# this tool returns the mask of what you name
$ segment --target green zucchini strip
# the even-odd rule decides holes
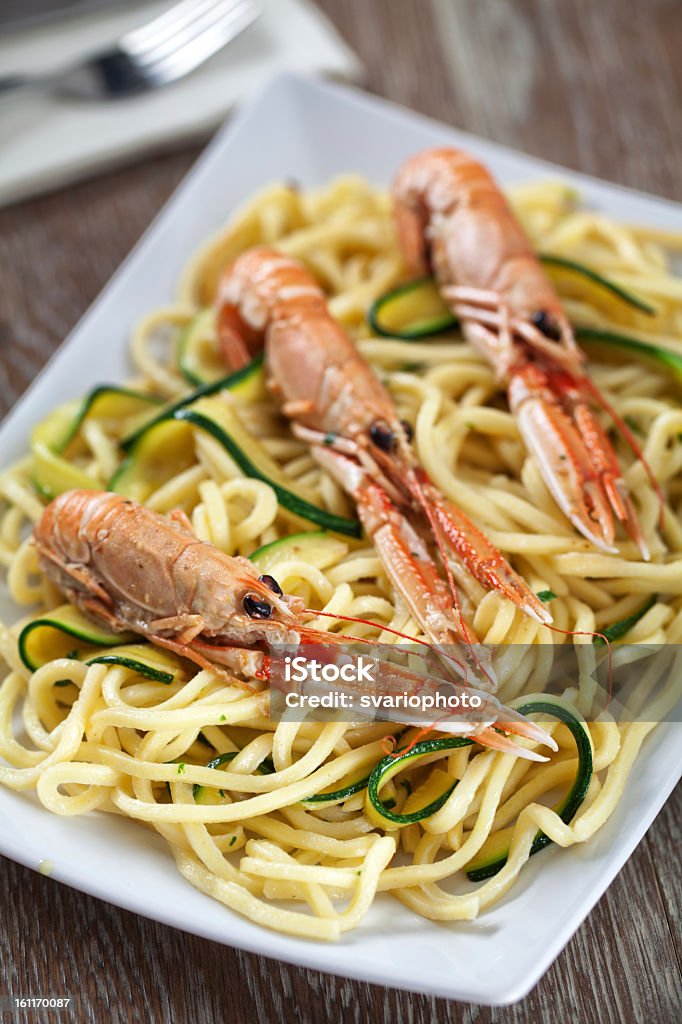
[[[97,625],[87,618],[74,606],[66,604],[28,623],[22,630],[18,639],[18,650],[23,663],[32,671],[57,658],[66,657],[81,661],[88,665],[97,664],[120,665],[156,682],[169,684],[173,682],[180,669],[180,663],[173,655],[159,650],[146,643],[131,643],[138,638],[132,633],[114,633]]]
[[[174,419],[187,422],[213,436],[222,446],[247,477],[259,479],[272,487],[280,504],[298,517],[312,522],[326,529],[352,537],[360,537],[362,532],[361,524],[357,520],[337,515],[315,505],[291,489],[278,482],[263,472],[243,447],[239,445],[225,428],[210,417],[191,408],[184,407],[174,412]],[[257,443],[254,439],[254,448]]]
[[[638,356],[655,361],[672,370],[678,380],[682,381],[682,356],[671,350],[637,338],[621,333],[599,328],[579,326],[575,328],[576,339],[582,342],[602,344],[629,351]]]
[[[366,789],[370,779],[371,775],[367,775],[362,778],[355,781],[340,789],[333,791],[325,791],[314,795],[302,801],[303,806],[312,808],[314,809],[321,806],[342,802],[351,796]]]
[[[175,678],[172,674],[153,668],[144,662],[114,654],[107,654],[91,659],[86,662],[87,665],[102,664],[118,666],[126,668],[134,671],[138,674],[157,682],[167,685],[171,684]]]
[[[67,434],[63,439],[59,448],[59,452],[65,450],[78,433],[86,418],[93,413],[98,402],[102,399],[112,396],[143,405],[154,405],[158,406],[163,404],[163,399],[157,396],[143,393],[130,389],[106,384],[97,387],[86,396],[80,409],[73,421]],[[129,415],[133,415],[132,410]]]
[[[456,781],[431,803],[420,809],[408,814],[402,814],[392,811],[388,804],[380,799],[380,790],[388,781],[407,766],[412,766],[424,757],[431,754],[470,745],[475,741],[465,737],[449,737],[447,738],[426,740],[418,743],[403,753],[398,751],[383,758],[375,767],[370,775],[367,788],[367,800],[377,814],[391,823],[402,825],[408,825],[425,819],[436,813],[445,803],[457,785]]]
[[[398,286],[378,299],[373,305],[369,314],[370,325],[379,334],[391,334],[396,337],[415,338],[435,335],[456,325],[456,319],[441,299],[431,277],[425,277]],[[178,350],[178,361],[181,372],[190,383],[196,385],[206,384],[211,374],[216,374],[218,365],[201,366],[200,344],[202,337],[215,314],[211,309],[201,311],[188,325],[182,333]],[[599,287],[616,299],[650,316],[655,316],[657,311],[651,304],[592,268],[572,259],[543,252],[538,258],[546,267],[558,269],[582,278]],[[430,311],[410,327],[396,333],[382,326],[381,317],[389,304],[399,310],[401,305],[409,304],[410,296],[419,289]]]
[[[155,396],[114,385],[104,384],[96,387],[82,399],[66,403],[56,408],[33,429],[31,440],[32,465],[31,470],[33,487],[43,499],[49,501],[68,489],[87,488],[98,489],[100,485],[86,473],[63,458],[62,454],[76,437],[86,419],[95,412],[102,416],[102,407],[112,403],[120,405],[118,409],[104,414],[112,417],[124,415],[131,417],[144,405],[160,405],[162,400]],[[124,414],[121,410],[121,405],[127,410]]]
[[[120,442],[120,446],[124,451],[128,451],[134,446],[141,436],[157,424],[174,416],[175,412],[194,403],[201,398],[214,395],[223,390],[240,391],[240,385],[246,386],[262,369],[263,357],[260,353],[251,363],[237,371],[218,380],[201,385],[181,398],[167,405],[155,416],[144,423]]]
[[[136,453],[151,430],[164,422],[185,422],[212,435],[228,453],[246,476],[262,480],[273,488],[281,505],[300,518],[341,534],[359,538],[363,532],[358,520],[336,515],[320,508],[297,492],[293,480],[290,487],[285,482],[273,478],[276,474],[274,463],[270,474],[257,465],[256,459],[247,453],[246,437],[242,438],[243,443],[238,443],[234,436],[239,424],[233,423],[234,430],[229,429],[231,414],[228,408],[221,411],[221,423],[201,409],[192,408],[199,400],[209,398],[226,389],[237,394],[252,395],[262,388],[262,355],[258,355],[249,365],[228,376],[202,386],[165,407],[121,442],[121,447],[128,455],[108,485],[110,489],[127,493],[131,480],[134,485]],[[248,440],[255,453],[259,447],[256,439]],[[131,495],[139,500],[145,499],[136,493]]]
[[[103,384],[95,387],[80,401],[70,402],[58,407],[36,427],[33,433],[33,440],[44,443],[56,454],[62,454],[77,435],[87,417],[91,415],[104,415],[96,408],[105,404],[107,399],[127,405],[128,412],[122,414],[120,410],[104,413],[105,419],[124,416],[133,416],[137,410],[135,406],[160,405],[164,402],[160,397],[113,384]]]
[[[339,802],[364,789],[368,783],[369,775],[356,781],[341,789],[331,792],[319,793],[300,802],[303,806],[315,808],[327,804]],[[232,761],[240,751],[232,751],[218,756],[207,763],[206,767],[214,769]],[[275,770],[271,760],[267,757],[255,770],[260,774],[272,774]],[[193,795],[195,802],[206,795],[204,791],[212,789],[196,783],[193,787]]]
[[[440,296],[433,277],[423,277],[399,285],[378,298],[372,305],[368,314],[368,323],[375,333],[381,336],[409,340],[431,337],[458,326],[459,320]],[[656,316],[656,309],[639,297],[590,268],[566,258],[544,254],[539,257],[543,263],[570,271],[602,287],[612,296],[648,315]],[[384,322],[385,315],[400,313],[402,307],[409,308],[409,300],[418,296],[430,312],[411,323],[408,314],[407,326],[397,329]]]
[[[60,657],[79,657],[80,653],[73,643],[74,639],[94,649],[88,653],[94,654],[97,648],[106,648],[120,646],[135,639],[135,633],[115,633],[98,626],[88,619],[74,606],[65,604],[51,612],[46,613],[26,624],[19,635],[18,642],[18,652],[25,666],[33,671],[50,661]]]
[[[516,706],[516,710],[521,714],[540,713],[553,717],[566,724],[575,741],[578,755],[578,766],[574,783],[566,795],[554,809],[564,823],[569,824],[585,799],[592,778],[593,760],[591,739],[586,723],[565,704],[547,695],[539,694]],[[479,852],[467,866],[467,875],[471,881],[482,881],[496,875],[507,862],[513,827],[504,830],[504,848],[500,847],[500,834],[490,836]],[[534,855],[553,841],[544,833],[538,830],[531,847],[530,855]]]
[[[86,661],[87,665],[101,664],[117,666],[127,668],[148,679],[167,685],[173,683],[176,677],[176,672],[168,671],[160,666],[164,664],[172,664],[172,655],[165,655],[149,645],[143,644],[136,645],[124,645],[95,655]]]
[[[459,324],[458,318],[450,312],[445,312],[447,308],[443,302],[443,314],[439,317],[435,316],[426,321],[420,321],[411,327],[407,327],[401,330],[388,330],[381,324],[381,313],[387,303],[410,292],[429,288],[429,302],[435,289],[433,278],[421,278],[402,285],[381,297],[373,304],[368,315],[369,324],[377,335],[405,340],[419,340],[429,338],[455,327]],[[682,355],[652,342],[642,340],[630,335],[601,328],[585,326],[576,326],[573,333],[579,342],[610,346],[632,353],[636,356],[654,361],[673,371],[676,377],[682,382]]]
[[[416,340],[437,335],[451,329],[459,324],[459,320],[447,306],[441,297],[433,277],[423,277],[397,286],[378,298],[371,306],[368,315],[368,322],[373,331],[380,336],[397,338],[407,340]],[[410,326],[399,329],[393,329],[382,324],[382,317],[392,308],[406,305],[411,296],[420,292],[426,304],[432,307],[432,313],[422,316]]]
[[[539,256],[540,261],[546,266],[567,270],[594,283],[625,303],[650,316],[655,316],[658,312],[653,306],[629,290],[611,280],[592,268],[571,259],[542,252]]]
[[[193,798],[195,802],[206,802],[207,797],[215,791],[220,792],[219,787],[212,787],[199,784],[193,784]],[[215,757],[206,764],[206,768],[216,769],[232,761],[240,751],[230,751]],[[273,774],[275,770],[272,762],[270,758],[265,758],[257,768],[256,773],[263,775]]]
[[[652,595],[641,607],[629,616],[606,627],[601,631],[602,636],[594,637],[593,643],[603,645],[606,641],[611,642],[615,642],[621,639],[655,604],[657,600],[657,595]]]

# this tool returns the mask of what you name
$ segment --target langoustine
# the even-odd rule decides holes
[[[650,552],[613,447],[592,407],[599,406],[606,410],[645,468],[660,497],[660,490],[631,432],[585,374],[586,356],[578,346],[559,298],[500,189],[486,169],[464,152],[447,147],[425,150],[408,159],[398,171],[392,190],[399,240],[407,263],[414,274],[434,273],[441,293],[461,322],[464,335],[493,366],[499,379],[507,385],[509,402],[528,450],[534,455],[547,486],[561,511],[585,537],[604,550],[614,551],[615,516],[647,560]]]
[[[340,636],[316,630],[305,624],[316,614],[304,608],[301,599],[284,594],[273,576],[257,574],[248,559],[229,556],[195,536],[183,512],[167,518],[115,493],[78,490],[59,495],[45,510],[33,533],[41,567],[49,579],[84,613],[115,631],[132,631],[234,683],[236,675],[267,682],[272,651],[310,644],[333,660],[335,648],[344,658]],[[505,733],[515,734],[556,748],[553,740],[540,727],[485,693],[477,693],[481,701],[474,721],[450,715],[447,721],[432,723],[435,730],[470,736],[483,745],[531,759],[543,759],[538,753],[514,743]],[[425,679],[391,663],[379,662],[378,684],[394,688],[398,684],[422,693]]]
[[[232,369],[241,368],[263,348],[268,385],[292,423],[293,433],[307,442],[316,460],[338,481],[355,502],[361,522],[375,545],[389,579],[434,644],[462,651],[476,641],[472,628],[463,621],[449,559],[455,560],[488,590],[495,590],[542,624],[551,622],[551,615],[503,556],[455,504],[444,497],[429,479],[413,451],[409,426],[399,420],[393,401],[341,325],[331,317],[321,287],[300,263],[264,246],[244,252],[223,274],[217,299],[218,338],[225,361]],[[438,546],[442,562],[440,570],[429,550],[429,542]]]

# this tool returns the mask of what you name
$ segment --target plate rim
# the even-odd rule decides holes
[[[134,899],[105,891],[107,886],[82,881],[76,872],[59,869],[51,877],[99,899],[170,926],[255,953],[318,970],[394,988],[487,1005],[509,1005],[524,997],[539,981],[612,882],[648,830],[677,782],[674,771],[670,787],[664,786],[637,816],[637,825],[588,896],[580,898],[578,914],[566,918],[544,950],[540,963],[513,983],[495,987],[494,980],[486,993],[475,987],[469,990],[431,980],[426,986],[411,978],[399,977],[396,985],[396,967],[365,966],[362,960],[361,925],[354,935],[359,941],[331,947],[348,951],[355,964],[342,963],[337,967],[322,955],[329,946],[260,929],[255,933],[238,934],[243,919],[226,908],[222,910],[235,920],[236,933],[223,937],[182,927],[171,911],[150,914],[140,909]],[[50,376],[55,358],[69,347],[74,338],[88,328],[88,322],[162,222],[172,217],[175,208],[181,206],[198,173],[220,155],[225,146],[266,102],[269,95],[286,90],[296,105],[304,108],[311,96],[362,108],[363,115],[387,117],[472,140],[475,150],[483,149],[509,159],[521,159],[562,178],[583,183],[591,189],[604,190],[665,206],[682,220],[682,206],[675,201],[599,179],[457,129],[352,86],[317,81],[285,71],[272,77],[214,136],[94,300],[33,381],[17,399],[0,426],[0,444],[11,431],[40,383]],[[0,853],[37,871],[29,846],[15,843],[11,832],[0,834]],[[3,789],[0,793],[0,814],[7,794]],[[11,798],[24,799],[23,795],[10,792]],[[682,750],[678,768],[682,773]],[[670,723],[670,734],[678,723]]]

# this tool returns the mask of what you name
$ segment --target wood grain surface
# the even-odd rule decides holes
[[[488,1009],[411,995],[287,966],[201,940],[121,911],[4,860],[0,861],[0,994],[71,994],[74,1006],[58,1020],[128,1022],[133,1020],[201,1024],[214,1021],[359,1022],[580,1022],[672,1024],[682,1018],[681,835],[682,791],[679,787],[628,864],[536,989],[512,1008]],[[682,13],[678,0],[319,0],[322,7],[365,62],[369,89],[470,131],[605,178],[682,200],[680,111],[682,107]],[[0,416],[6,412],[92,301],[197,156],[197,147],[140,164],[0,213]],[[54,1015],[30,1014],[26,1020],[57,1020]],[[520,943],[526,922],[519,920]]]

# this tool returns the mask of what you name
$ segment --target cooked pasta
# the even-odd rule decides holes
[[[665,517],[659,530],[659,502],[641,465],[615,437],[653,558],[643,563],[632,540],[619,541],[617,554],[602,553],[576,534],[557,508],[523,444],[491,370],[456,333],[419,342],[373,336],[366,323],[372,302],[406,277],[393,230],[389,197],[350,175],[312,193],[279,183],[263,191],[190,260],[174,304],[151,312],[133,331],[131,352],[137,375],[128,388],[62,406],[37,427],[29,456],[0,474],[0,555],[13,601],[31,612],[17,624],[0,624],[0,652],[8,668],[0,693],[0,783],[15,790],[35,790],[45,809],[66,816],[98,810],[136,818],[165,837],[181,874],[193,885],[253,921],[293,935],[332,940],[358,925],[379,892],[388,892],[422,916],[439,921],[470,920],[508,892],[537,844],[538,830],[562,848],[589,840],[616,809],[643,741],[670,706],[671,694],[644,685],[645,712],[619,723],[606,711],[587,724],[593,695],[583,676],[554,701],[558,714],[546,725],[559,747],[546,764],[533,763],[472,744],[431,746],[411,729],[398,742],[413,758],[385,760],[394,723],[270,720],[267,690],[252,692],[162,651],[132,665],[93,660],[103,639],[47,626],[25,630],[38,619],[57,621],[63,598],[40,572],[29,532],[51,495],[71,487],[119,488],[160,513],[182,508],[197,535],[230,555],[247,555],[305,527],[296,511],[282,505],[268,480],[250,476],[217,437],[190,420],[165,420],[159,437],[138,432],[162,402],[187,402],[197,383],[222,377],[211,310],[221,270],[243,250],[264,242],[302,260],[328,292],[331,312],[346,326],[412,426],[418,457],[436,485],[479,525],[551,607],[558,633],[528,618],[468,577],[458,579],[473,629],[484,643],[511,645],[498,662],[499,699],[541,709],[555,645],[583,645],[587,662],[597,657],[592,635],[625,621],[629,644],[676,645],[682,641],[682,446],[678,383],[668,367],[611,347],[591,351],[590,375],[638,437],[665,496]],[[538,251],[582,262],[656,306],[654,318],[566,275],[557,282],[572,323],[616,331],[682,356],[682,283],[669,269],[667,248],[681,242],[580,209],[577,196],[563,185],[550,182],[514,188],[509,198]],[[312,562],[294,548],[273,549],[280,586],[327,613],[368,620],[369,624],[343,624],[344,632],[389,643],[397,639],[386,628],[422,639],[418,624],[392,589],[370,542],[336,534]],[[235,414],[259,451],[326,513],[347,519],[354,514],[346,496],[291,433],[271,397],[247,380],[244,390],[212,397]],[[582,771],[585,788],[570,818],[546,804],[559,791],[570,791]],[[339,620],[319,616],[316,629],[338,630]],[[451,888],[468,871],[483,882]],[[137,431],[138,442],[122,452],[121,442]],[[499,870],[488,879],[485,868],[497,856]]]

